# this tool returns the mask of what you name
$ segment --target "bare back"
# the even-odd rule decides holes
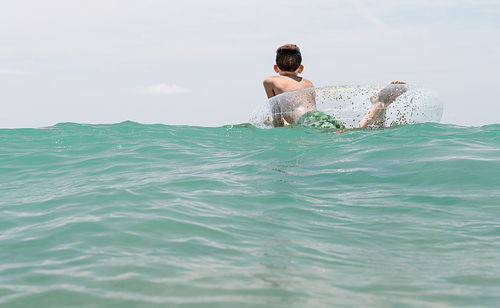
[[[270,98],[276,95],[301,89],[310,88],[314,87],[310,81],[305,78],[297,76],[280,75],[278,76],[273,76],[267,77],[264,81],[264,87],[266,91],[268,98]]]
[[[314,93],[305,92],[301,94],[307,94],[305,99],[302,95],[295,97],[297,95],[283,97],[277,100],[273,100],[272,104],[273,114],[273,126],[280,126],[297,123],[298,119],[307,112],[315,109]],[[294,75],[281,75],[277,76],[270,76],[264,80],[264,86],[268,98],[271,98],[282,93],[291,92],[302,89],[311,89],[314,87],[312,83],[305,78]]]

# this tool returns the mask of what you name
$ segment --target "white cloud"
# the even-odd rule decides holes
[[[180,94],[189,92],[189,89],[186,88],[175,84],[158,83],[160,84],[149,85],[151,86],[142,87],[138,89],[138,92],[142,94],[149,95],[158,96],[176,94]]]

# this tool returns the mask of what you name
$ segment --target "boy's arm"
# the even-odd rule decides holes
[[[273,82],[271,78],[269,77],[265,79],[263,83],[265,90],[266,93],[268,98],[270,98],[276,95],[274,91]]]
[[[284,119],[282,115],[281,109],[278,103],[275,102],[275,103],[271,105],[272,123],[274,127],[282,127],[286,124],[285,123]]]
[[[273,126],[276,127],[280,127],[284,126],[284,120],[282,116],[281,109],[278,103],[274,102],[271,106],[272,122]],[[276,94],[274,90],[274,83],[272,79],[272,77],[269,77],[265,79],[263,83],[266,94],[269,98],[276,96]]]

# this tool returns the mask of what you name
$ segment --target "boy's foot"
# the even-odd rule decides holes
[[[386,108],[390,104],[398,97],[407,91],[406,83],[399,81],[394,81],[392,82],[377,93],[373,94],[370,98],[373,105],[379,108]]]
[[[403,82],[397,81],[393,81],[393,82],[381,90],[377,93],[373,94],[370,98],[372,105],[370,109],[360,122],[357,127],[360,128],[365,128],[373,124],[373,125],[383,127],[385,120],[385,111],[386,107],[394,101],[399,96],[407,91],[407,85]]]

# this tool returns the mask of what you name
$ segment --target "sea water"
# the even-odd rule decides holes
[[[498,306],[500,302],[500,125],[469,127],[428,123],[373,130],[334,131],[291,127],[265,130],[246,125],[211,128],[202,127],[151,125],[126,122],[112,125],[85,125],[66,123],[42,129],[0,129],[0,307],[408,307]]]

